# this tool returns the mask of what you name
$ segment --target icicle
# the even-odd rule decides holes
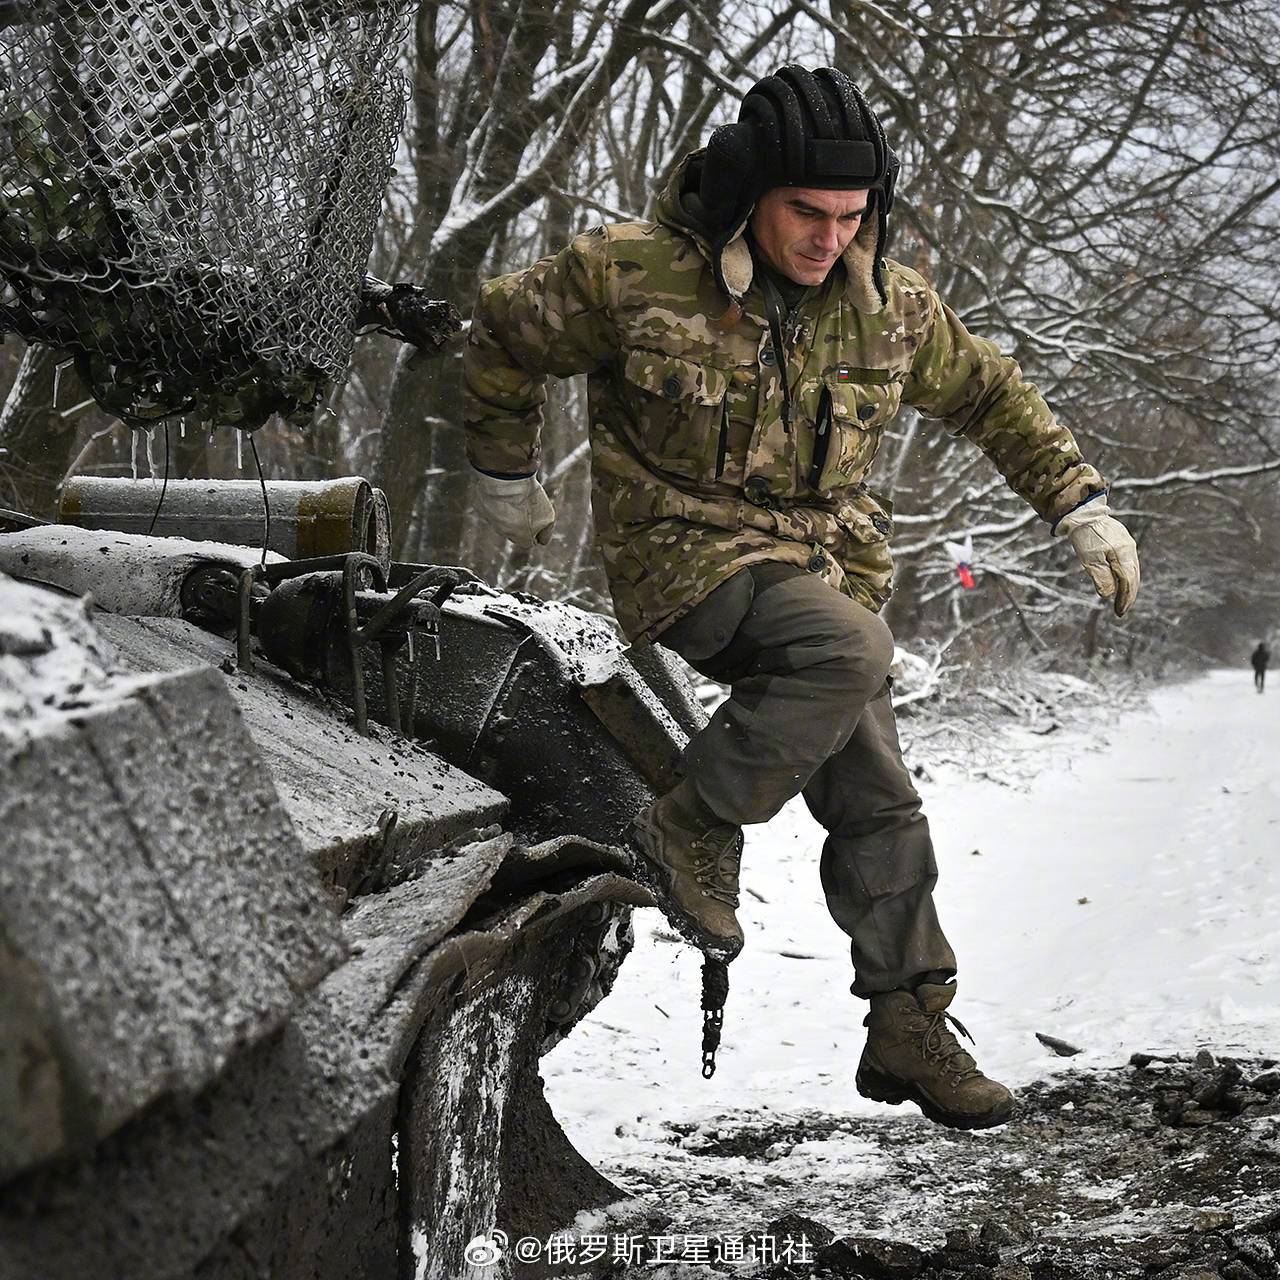
[[[157,477],[157,463],[155,453],[155,435],[154,428],[148,428],[146,432],[146,452],[150,478],[154,481]]]
[[[132,479],[136,481],[139,477],[139,429],[133,428],[131,434],[131,473]]]
[[[56,409],[60,402],[61,387],[65,370],[73,364],[74,360],[69,358],[58,363],[55,368],[52,406]]]
[[[236,466],[238,471],[243,471],[243,432],[237,429],[236,434]]]

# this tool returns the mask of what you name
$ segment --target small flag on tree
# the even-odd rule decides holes
[[[963,543],[947,541],[945,545],[954,562],[962,587],[967,590],[976,587],[971,567],[973,552],[972,535],[966,535]]]

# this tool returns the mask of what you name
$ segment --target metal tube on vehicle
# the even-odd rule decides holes
[[[160,504],[161,484],[158,480],[75,476],[64,485],[57,522],[93,529],[146,534],[155,516],[155,535],[260,547],[264,536],[263,487],[254,480],[169,480]],[[293,560],[358,551],[375,556],[386,570],[390,561],[390,522],[386,495],[360,476],[316,481],[276,480],[265,482],[270,513],[270,549]]]

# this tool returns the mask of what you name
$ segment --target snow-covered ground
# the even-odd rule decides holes
[[[984,1069],[1016,1087],[1064,1067],[1119,1065],[1135,1050],[1276,1053],[1280,1050],[1280,988],[1275,939],[1280,912],[1280,688],[1258,697],[1249,670],[1222,672],[1153,693],[1149,706],[1088,731],[1071,729],[1017,744],[1037,753],[1035,776],[1018,788],[967,779],[956,768],[936,769],[920,783],[940,862],[939,909],[961,965],[955,1011],[977,1038],[975,1053]],[[670,935],[656,910],[635,913],[637,941],[610,997],[542,1062],[549,1100],[571,1140],[602,1172],[669,1165],[683,1154],[672,1148],[671,1125],[711,1127],[717,1117],[906,1115],[858,1098],[851,1079],[862,1044],[864,1006],[849,995],[848,943],[826,912],[816,870],[821,833],[797,800],[771,823],[748,831],[743,878],[747,948],[729,971],[732,982],[716,1076],[700,1078],[699,958]],[[1055,1057],[1034,1038],[1037,1030],[1070,1041],[1085,1051],[1070,1060]],[[874,1177],[877,1154],[842,1151],[844,1167]],[[795,1149],[798,1179],[820,1153]]]

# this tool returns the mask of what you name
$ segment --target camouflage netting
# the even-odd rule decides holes
[[[328,382],[345,371],[375,222],[404,112],[404,81],[394,66],[407,10],[400,0],[0,0],[0,328],[72,351],[81,375],[102,407],[136,426],[194,409],[212,424],[257,428],[274,412],[305,421]]]

